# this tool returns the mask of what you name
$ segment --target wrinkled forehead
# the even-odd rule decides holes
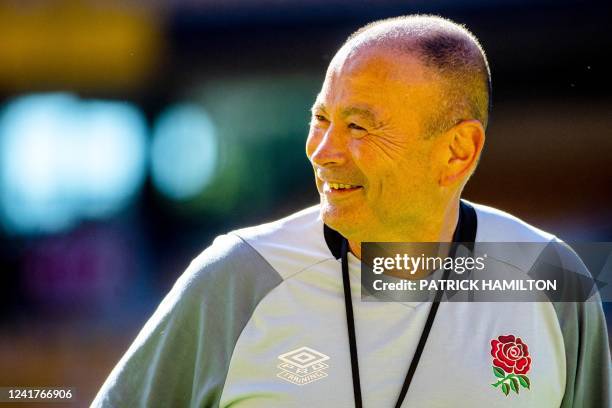
[[[332,60],[327,70],[320,97],[329,97],[331,93],[337,93],[349,89],[366,94],[373,93],[379,94],[384,93],[390,97],[396,94],[407,96],[410,92],[424,86],[429,86],[437,79],[433,72],[422,64],[416,53],[402,53],[389,47],[366,45],[357,46],[346,45],[339,50]]]

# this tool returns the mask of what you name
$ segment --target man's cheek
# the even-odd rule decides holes
[[[369,135],[360,139],[353,139],[350,146],[353,157],[363,163],[366,168],[380,168],[384,170],[386,168],[393,169],[405,161],[407,153],[397,146],[392,145],[382,137],[374,135]]]

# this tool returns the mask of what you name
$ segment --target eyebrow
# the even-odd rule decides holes
[[[344,118],[354,115],[359,116],[370,123],[372,126],[376,126],[376,115],[370,110],[366,108],[356,107],[347,107],[341,111],[341,116]]]
[[[324,104],[319,102],[316,102],[311,108],[311,112],[314,113],[317,111],[327,112]]]
[[[367,108],[355,106],[343,108],[340,115],[344,118],[354,115],[358,116],[369,122],[370,125],[375,127],[379,125],[376,120],[376,116],[373,111]],[[317,110],[318,111],[326,112],[326,106],[322,103],[315,103],[311,109],[314,114]]]

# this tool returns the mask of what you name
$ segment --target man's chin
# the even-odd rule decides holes
[[[333,206],[322,204],[321,209],[321,218],[326,225],[346,237],[354,234],[358,227],[360,222],[359,218],[355,217],[352,212],[345,209],[341,210]]]

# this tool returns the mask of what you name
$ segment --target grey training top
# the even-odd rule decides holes
[[[340,264],[325,243],[318,205],[275,222],[237,231],[221,236],[191,263],[106,380],[91,406],[98,407],[353,407],[353,392]],[[601,302],[573,303],[516,303],[442,303],[439,309],[403,407],[573,407],[598,408],[610,406],[610,353]],[[364,302],[360,300],[360,261],[348,254],[363,402],[366,408],[394,406],[432,303]],[[549,242],[556,238],[494,208],[473,204],[477,217],[476,242]],[[493,372],[492,341],[502,336],[520,344],[530,357],[529,388],[521,385],[519,394],[512,391],[506,396],[491,384],[497,380]],[[517,264],[529,263],[529,259],[521,259]]]

